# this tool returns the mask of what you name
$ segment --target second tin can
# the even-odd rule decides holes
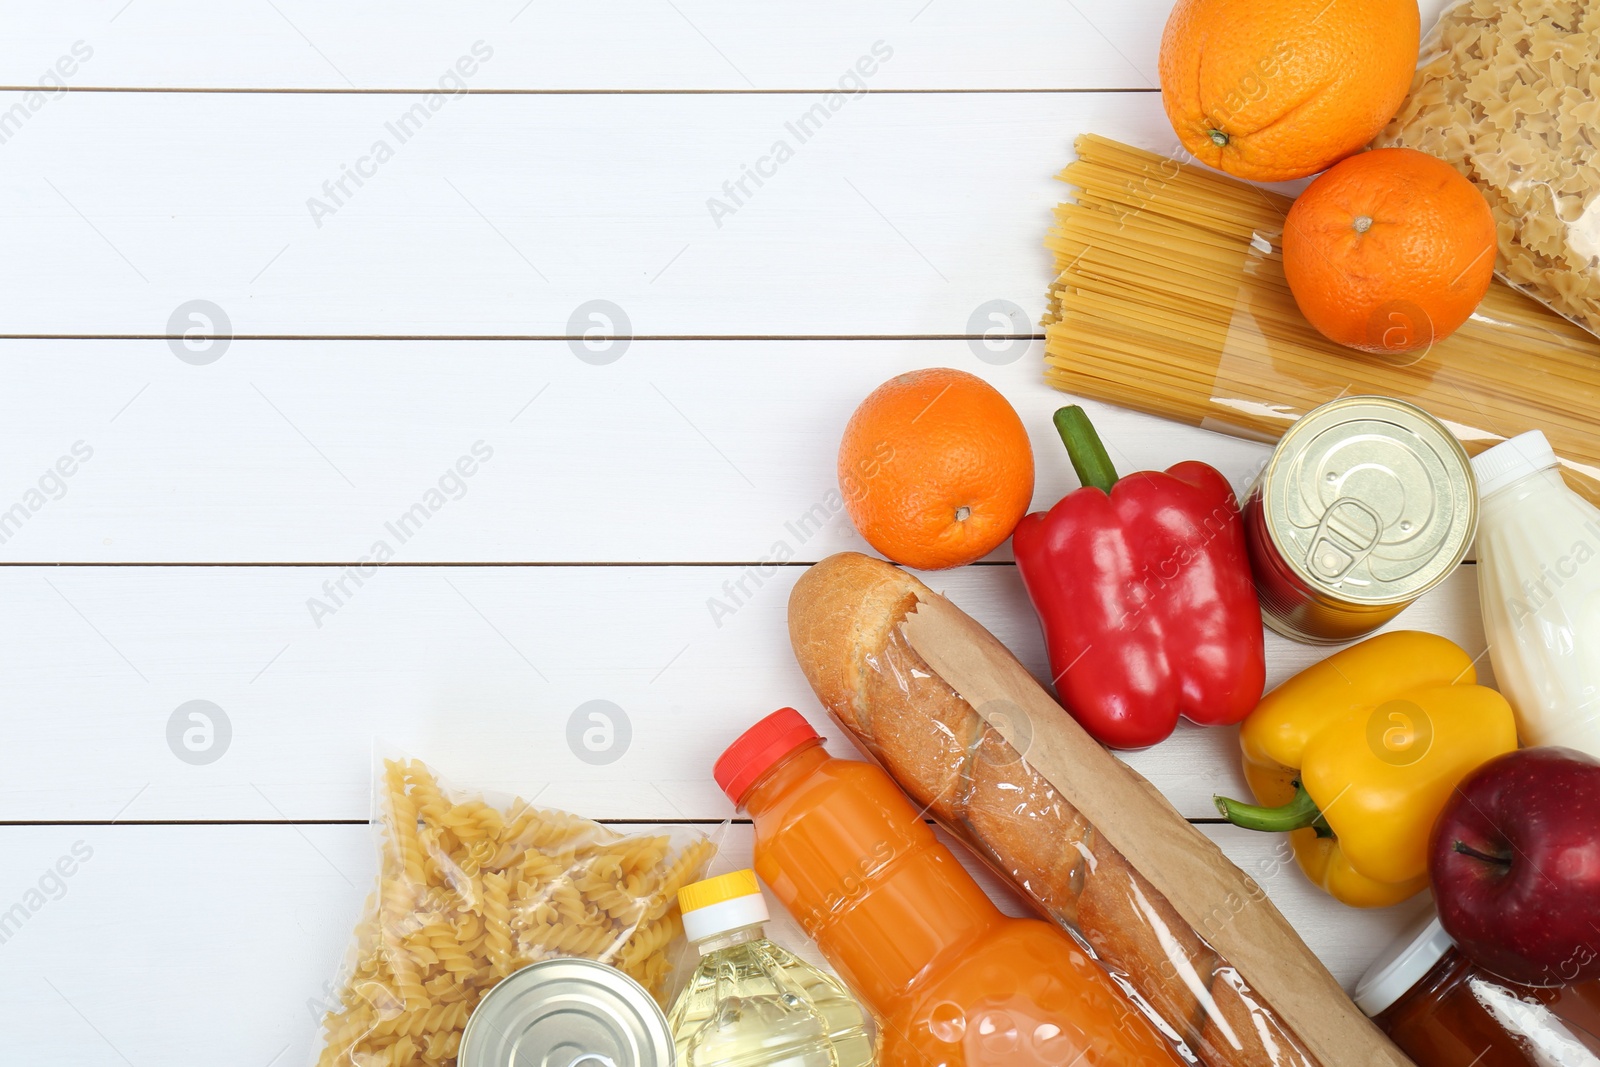
[[[1475,483],[1467,454],[1451,432],[1421,408],[1390,397],[1357,396],[1332,401],[1305,414],[1286,433],[1247,495],[1243,510],[1252,567],[1266,625],[1293,640],[1321,644],[1344,643],[1373,632],[1455,571],[1473,540],[1478,514]]]
[[[582,958],[550,958],[517,970],[485,994],[469,1018],[460,1041],[458,1067],[674,1067],[675,1052],[665,1015],[644,988],[627,975],[604,964]]]

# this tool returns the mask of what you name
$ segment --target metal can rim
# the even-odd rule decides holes
[[[630,976],[609,964],[583,957],[563,957],[557,956],[533,962],[513,971],[485,993],[468,1017],[458,1049],[459,1067],[480,1067],[467,1057],[475,1049],[472,1043],[475,1027],[489,1024],[480,1022],[484,1007],[494,1001],[498,993],[503,1001],[509,994],[500,992],[544,980],[546,971],[574,968],[591,973],[584,979],[614,992],[619,992],[646,1008],[640,1018],[646,1027],[654,1030],[664,1057],[660,1062],[666,1067],[673,1067],[676,1061],[676,1052],[669,1023],[665,1012],[645,987]],[[482,1067],[489,1067],[486,1060]]]
[[[1337,398],[1311,409],[1294,422],[1280,439],[1258,479],[1264,512],[1269,510],[1272,476],[1288,452],[1285,447],[1313,416],[1360,404],[1368,404],[1401,409],[1437,429],[1463,471],[1469,510],[1464,537],[1451,565],[1441,570],[1419,588],[1395,595],[1378,598],[1340,595],[1346,602],[1363,606],[1380,607],[1411,603],[1444,582],[1462,563],[1474,540],[1479,518],[1479,502],[1469,456],[1458,438],[1440,420],[1418,405],[1398,398],[1373,394],[1360,394]],[[1303,566],[1294,556],[1275,544],[1277,554],[1294,575],[1310,589],[1334,595],[1328,586]],[[1267,530],[1271,538],[1271,527],[1268,521]]]

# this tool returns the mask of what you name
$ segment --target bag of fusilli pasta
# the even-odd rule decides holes
[[[1600,162],[1593,143],[1600,120],[1600,6],[1583,0],[1454,0],[1427,39],[1409,99],[1373,145],[1413,147],[1443,159],[1475,183],[1488,200],[1498,226],[1497,275],[1593,333],[1600,334]]]
[[[381,829],[379,880],[356,934],[357,944],[346,968],[338,1005],[324,1019],[325,1042],[317,1067],[454,1067],[463,1026],[482,995],[513,970],[552,956],[579,956],[615,965],[665,1001],[672,948],[682,943],[676,890],[701,877],[716,848],[706,836],[678,827],[669,834],[621,834],[597,823],[564,812],[538,809],[518,799],[504,804],[445,791],[421,761],[387,759],[375,784],[375,822]]]

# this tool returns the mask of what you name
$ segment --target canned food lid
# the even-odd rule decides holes
[[[1418,407],[1392,398],[1360,396],[1337,399],[1306,414],[1287,431],[1263,476],[1262,505],[1268,533],[1289,567],[1304,581],[1345,601],[1366,604],[1390,604],[1412,600],[1451,574],[1467,552],[1477,525],[1477,493],[1469,459],[1459,442],[1443,425]]]
[[[605,964],[581,958],[557,958],[534,963],[511,974],[483,997],[466,1024],[459,1050],[458,1067],[670,1067],[676,1056],[667,1019],[650,994],[632,978]]]

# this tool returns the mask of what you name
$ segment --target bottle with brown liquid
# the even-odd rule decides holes
[[[1420,931],[1397,940],[1397,947],[1374,963],[1355,988],[1354,1001],[1420,1067],[1600,1067],[1600,980],[1559,987],[1535,988],[1510,983],[1471,963],[1444,932],[1437,917],[1430,913]]]

